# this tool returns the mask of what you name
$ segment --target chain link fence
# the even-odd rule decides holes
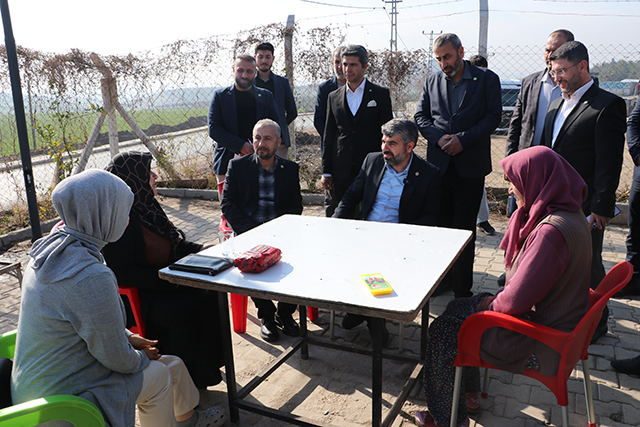
[[[319,189],[320,165],[320,138],[312,125],[317,85],[332,76],[332,51],[344,38],[341,29],[318,28],[307,31],[293,31],[292,54],[285,58],[285,25],[273,24],[239,33],[234,37],[213,37],[204,39],[179,41],[156,50],[121,56],[108,56],[100,58],[112,76],[117,101],[156,146],[181,179],[211,178],[214,143],[207,134],[207,114],[210,100],[215,89],[233,84],[232,62],[237,54],[253,54],[253,46],[260,41],[270,41],[276,48],[273,70],[277,74],[290,75],[299,114],[291,125],[293,138],[290,156],[301,164],[302,187],[313,192]],[[39,197],[46,197],[57,180],[69,175],[77,167],[79,155],[106,114],[104,91],[106,75],[89,52],[74,50],[61,56],[20,48],[18,52],[36,186]],[[396,117],[413,117],[425,77],[439,69],[426,50],[392,52],[372,51],[367,75],[370,80],[390,88]],[[505,188],[499,161],[504,157],[506,129],[516,99],[519,80],[543,67],[543,46],[489,47],[489,67],[500,76],[503,83],[504,118],[493,138],[492,152],[494,172],[487,177],[486,187]],[[2,60],[0,78],[0,211],[25,203],[24,189],[8,71],[4,46],[0,46]],[[591,70],[598,78],[602,87],[625,98],[630,108],[638,95],[638,77],[640,73],[640,45],[589,46]],[[85,168],[104,168],[110,159],[109,138],[106,122],[101,130]],[[117,114],[117,136],[120,150],[148,150],[122,116]],[[620,197],[624,197],[630,188],[633,166],[630,157],[626,155],[619,188]],[[426,142],[421,140],[416,153],[426,156]],[[470,56],[478,50],[474,47],[466,47],[466,57]],[[160,170],[161,177],[167,180],[177,178]]]

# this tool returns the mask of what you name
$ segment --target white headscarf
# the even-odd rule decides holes
[[[123,234],[126,229],[134,196],[129,187],[119,178],[105,171],[92,169],[65,179],[55,188],[52,194],[53,205],[64,222],[64,226],[56,228],[50,235],[36,241],[29,253],[33,261],[29,264],[36,272],[36,276],[41,283],[52,283],[72,277],[91,264],[104,262],[100,251],[108,243],[117,241]]]

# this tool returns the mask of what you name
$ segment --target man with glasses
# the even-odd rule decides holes
[[[582,207],[592,229],[592,251],[591,288],[595,289],[605,275],[601,257],[604,231],[614,213],[616,194],[622,166],[626,126],[626,106],[623,99],[599,88],[589,74],[589,60],[587,48],[581,42],[571,41],[558,48],[550,57],[550,75],[562,91],[562,96],[551,103],[546,115],[542,143],[550,147],[564,158],[577,170],[588,186],[587,198]],[[607,333],[608,308],[606,308],[592,339],[592,343]]]

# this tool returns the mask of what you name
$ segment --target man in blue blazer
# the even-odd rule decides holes
[[[442,177],[442,192],[440,226],[472,231],[473,237],[452,269],[450,275],[438,290],[438,294],[448,288],[453,289],[456,297],[472,296],[473,270],[476,218],[483,192],[485,176],[492,170],[491,159],[491,135],[500,122],[502,113],[500,80],[497,75],[490,70],[477,67],[464,59],[464,49],[459,38],[455,34],[447,33],[437,38],[434,44],[435,55],[442,71],[427,77],[415,119],[419,129],[428,142],[427,160],[440,169]]]
[[[276,155],[277,147],[281,144],[280,129],[276,121],[264,119],[257,122],[253,131],[253,139],[254,153],[231,161],[224,184],[221,206],[223,214],[235,232],[241,234],[263,223],[285,214],[301,214],[303,209],[299,181],[299,168],[297,164]],[[292,315],[296,308],[295,304],[278,302],[278,308],[269,300],[253,298],[255,304],[258,309],[258,317],[262,320],[261,337],[265,340],[271,342],[279,338],[279,327],[286,335],[295,336],[299,335],[299,328]]]
[[[335,76],[325,81],[318,86],[314,115],[314,126],[322,140],[326,121],[327,109],[328,94],[346,84],[346,79],[343,72],[341,54],[345,47],[341,46],[335,49],[333,53],[333,60],[332,65],[334,69]]]
[[[253,85],[256,73],[255,59],[249,55],[241,55],[235,59],[233,70],[235,77],[235,83],[228,87],[219,89],[215,91],[210,105],[208,117],[209,136],[215,141],[213,171],[220,183],[224,181],[229,161],[236,155],[245,155],[253,152],[252,139],[252,128],[259,119],[268,118],[277,121],[278,115],[273,96],[268,90],[257,88]]]
[[[269,90],[273,94],[278,114],[278,122],[280,126],[282,134],[282,142],[278,149],[277,155],[284,158],[288,158],[288,149],[291,145],[288,125],[290,125],[298,115],[297,108],[290,84],[288,79],[275,74],[271,70],[274,59],[274,48],[272,44],[268,42],[264,42],[257,45],[255,49],[255,56],[258,73],[254,83],[257,87]]]
[[[392,119],[381,127],[382,135],[381,152],[370,153],[366,157],[358,175],[343,197],[332,216],[336,218],[352,218],[357,205],[362,204],[362,209],[358,212],[356,219],[372,221],[436,226],[439,218],[439,207],[441,195],[440,171],[434,166],[413,153],[418,137],[418,129],[413,121],[402,119]],[[352,329],[367,319],[369,329],[371,325],[367,316],[348,314],[344,317],[342,324],[345,329]],[[383,343],[387,343],[389,336],[388,329],[383,325]]]

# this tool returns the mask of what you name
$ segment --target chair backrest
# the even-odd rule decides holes
[[[590,291],[590,308],[583,318],[574,329],[572,333],[573,337],[570,344],[561,355],[561,366],[564,366],[565,372],[565,378],[568,378],[577,362],[581,359],[586,360],[588,356],[588,349],[591,339],[603,312],[604,308],[611,297],[628,283],[633,273],[633,267],[629,262],[624,261],[615,265],[609,272],[597,287],[596,291]]]
[[[615,287],[619,287],[620,283],[624,284],[620,289],[627,285],[630,280],[633,273],[633,268],[632,264],[626,261],[624,261],[617,264],[610,270],[602,281],[601,281],[596,290],[590,290],[589,299],[590,307],[594,305],[596,301],[603,297]],[[614,293],[606,299],[609,299],[615,292]]]

